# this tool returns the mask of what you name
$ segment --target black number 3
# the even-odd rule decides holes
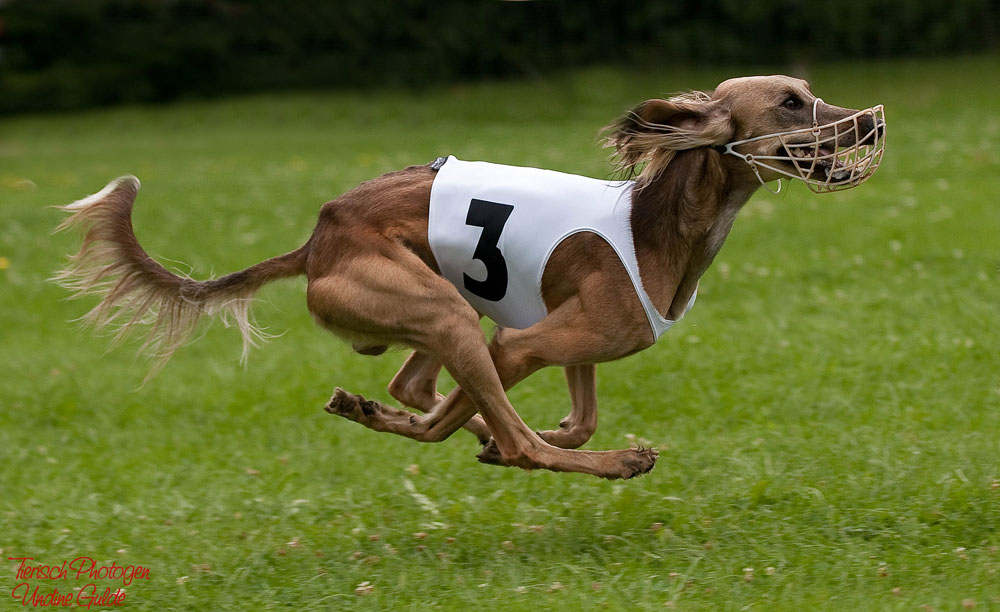
[[[477,296],[490,301],[499,301],[505,296],[508,286],[508,272],[505,259],[497,245],[504,227],[514,206],[476,199],[472,199],[465,224],[484,228],[474,251],[473,258],[482,261],[486,268],[487,274],[484,280],[475,280],[467,274],[463,274],[464,285],[467,290]]]

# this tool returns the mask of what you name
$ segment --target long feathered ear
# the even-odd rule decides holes
[[[645,101],[604,129],[604,145],[616,149],[619,169],[633,176],[637,173],[637,167],[644,162],[650,162],[639,176],[640,182],[651,180],[663,170],[678,151],[706,146],[726,144],[733,136],[734,130],[728,109],[705,92],[691,92],[664,99],[653,99]]]

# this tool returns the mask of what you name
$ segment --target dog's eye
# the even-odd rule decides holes
[[[803,104],[802,100],[796,96],[791,96],[785,100],[782,105],[785,108],[789,110],[797,110],[802,108]]]

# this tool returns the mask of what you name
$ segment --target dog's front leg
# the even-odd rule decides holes
[[[509,388],[539,369],[549,365],[565,365],[573,407],[561,431],[537,433],[545,443],[546,453],[560,463],[542,466],[557,471],[582,471],[611,478],[627,478],[650,470],[658,455],[653,449],[634,449],[601,452],[561,450],[582,445],[596,430],[596,362],[628,352],[627,337],[614,325],[594,330],[586,325],[586,315],[575,301],[551,313],[545,319],[526,329],[500,329],[491,342],[490,351],[498,374],[505,388]],[[502,465],[521,465],[502,455],[499,438],[486,445],[479,457],[481,462]],[[610,476],[594,470],[605,470],[621,460],[622,476]],[[571,467],[578,461],[589,463],[586,468]],[[562,467],[563,460],[568,460],[566,467]]]
[[[414,351],[407,359],[388,386],[389,393],[404,405],[420,410],[426,413],[432,412],[439,404],[445,401],[445,396],[437,392],[437,380],[443,363],[428,353]],[[486,444],[492,436],[480,415],[475,415],[462,426],[475,435],[481,444]]]
[[[572,449],[583,445],[592,437],[597,427],[596,364],[566,366],[564,370],[568,385],[571,402],[571,413],[559,422],[560,430],[539,431],[540,437],[553,446]]]

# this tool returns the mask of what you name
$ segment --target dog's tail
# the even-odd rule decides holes
[[[305,274],[308,243],[299,249],[214,280],[198,281],[172,273],[149,256],[138,243],[132,227],[131,211],[141,183],[133,176],[124,176],[111,182],[100,192],[60,208],[72,214],[55,231],[79,226],[84,234],[82,246],[53,280],[74,292],[74,297],[98,293],[103,299],[82,319],[97,328],[117,327],[116,341],[124,340],[138,325],[149,324],[148,335],[142,349],[154,358],[154,372],[165,363],[172,353],[190,337],[202,315],[222,314],[224,322],[235,324],[243,337],[243,358],[263,334],[253,323],[250,313],[250,303],[255,292],[268,281]]]

